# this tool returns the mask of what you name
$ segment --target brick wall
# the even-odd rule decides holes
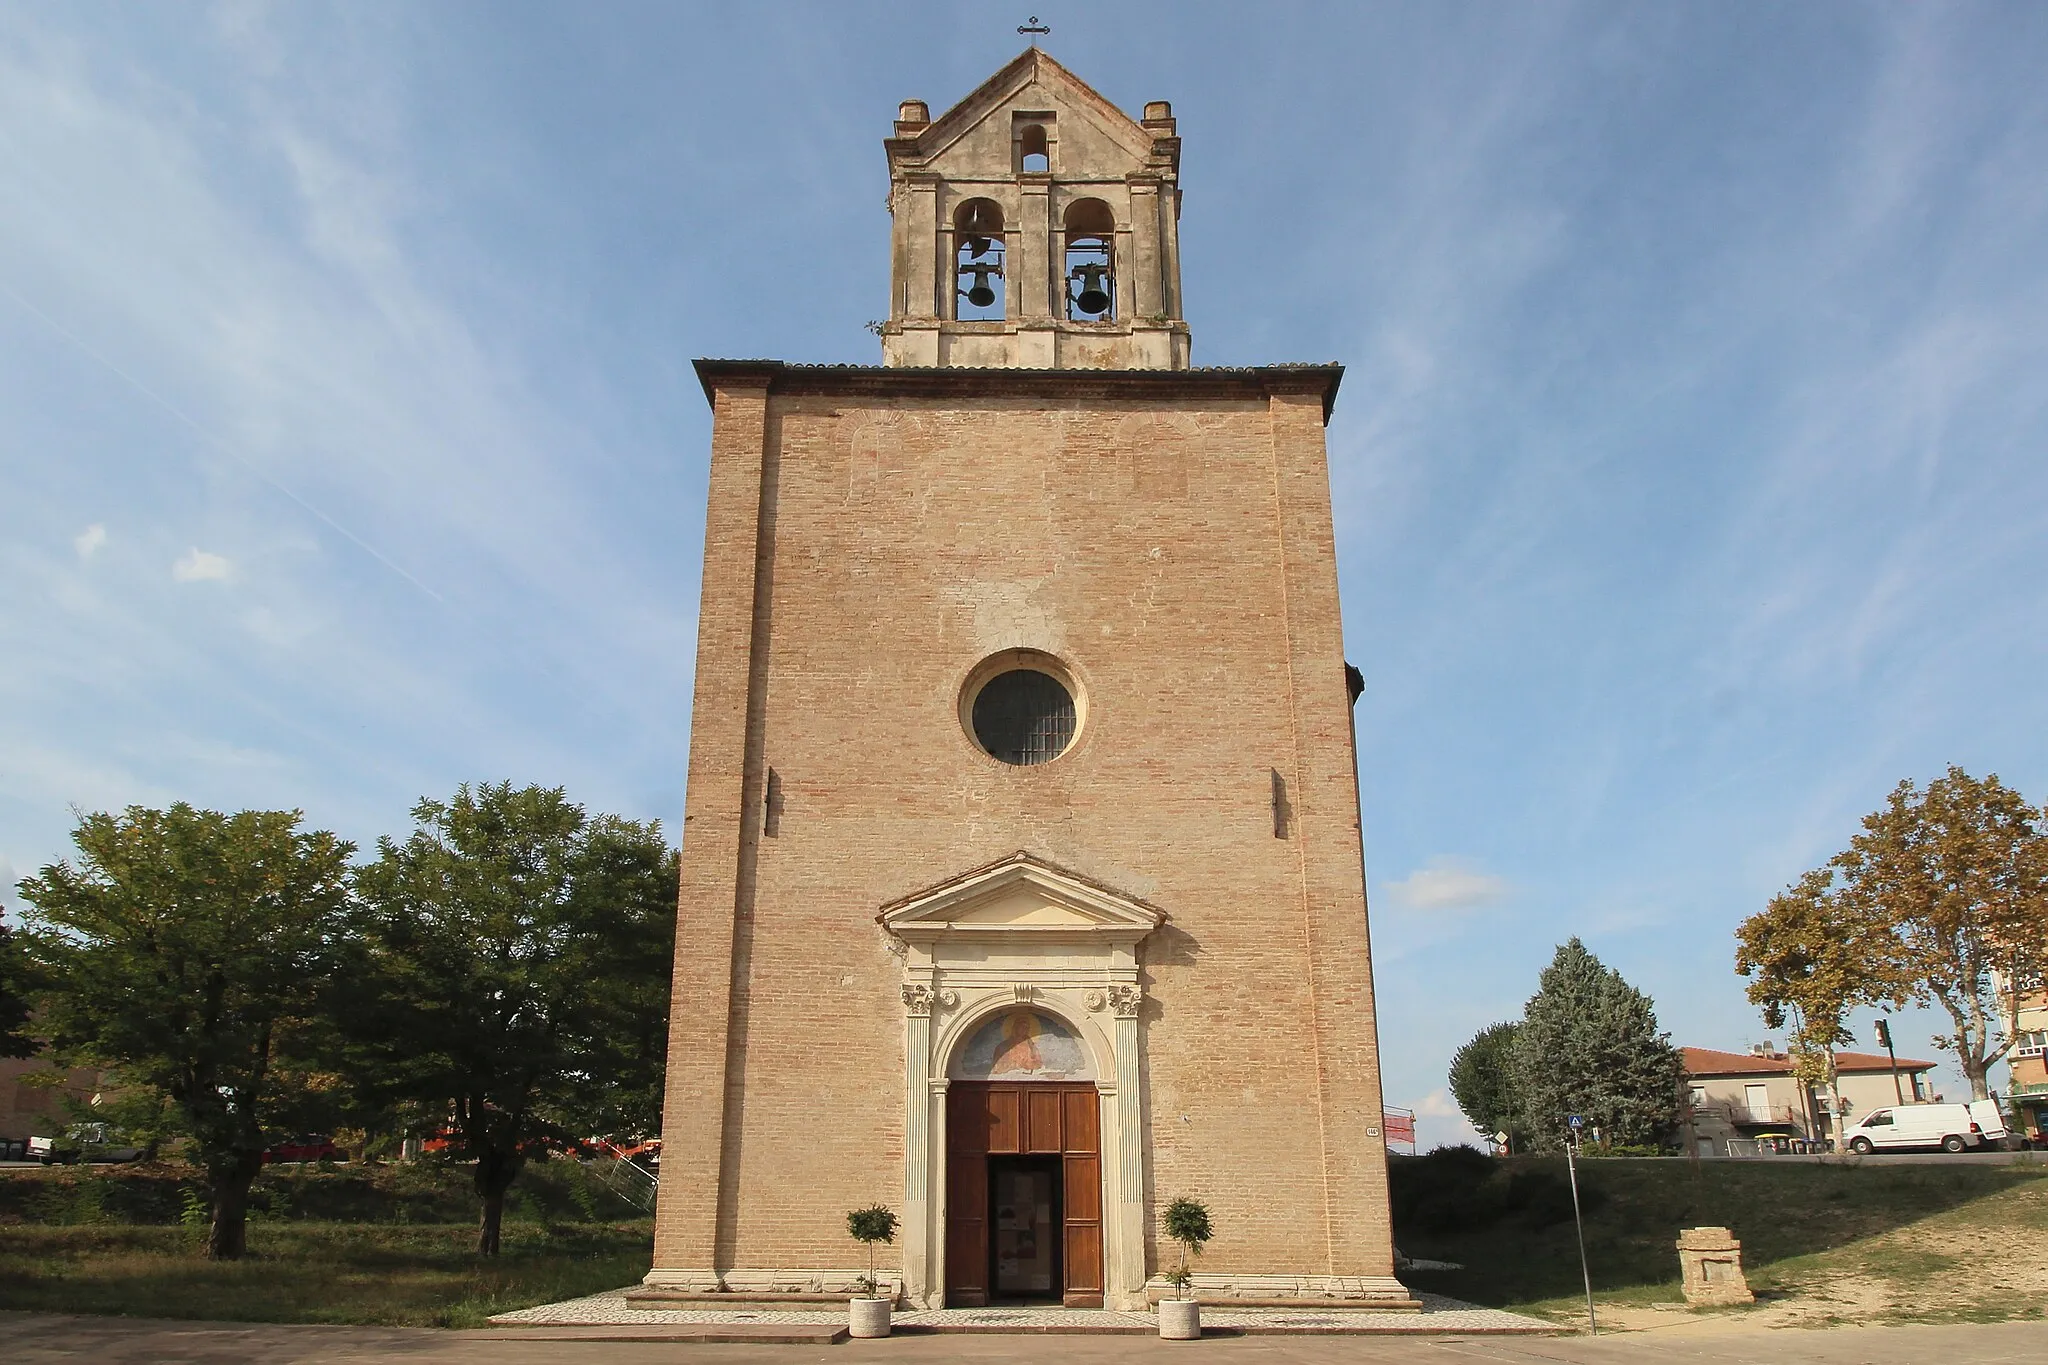
[[[1022,848],[1167,910],[1172,922],[1144,943],[1143,1095],[1152,1205],[1189,1193],[1210,1203],[1218,1231],[1201,1268],[1211,1272],[1383,1275],[1391,1271],[1379,1089],[1372,995],[1322,424],[1328,376],[1284,384],[1183,375],[1175,388],[1086,384],[1024,392],[990,371],[981,392],[928,393],[914,376],[893,386],[823,373],[804,381],[719,377],[685,848],[658,1268],[852,1265],[842,1211],[903,1198],[901,970],[873,916],[881,904]],[[1065,660],[1085,689],[1086,723],[1068,754],[1038,768],[1009,768],[980,752],[958,723],[959,688],[977,661],[1013,646],[1043,649]],[[768,767],[782,794],[776,836],[764,837],[758,813]],[[1290,837],[1274,837],[1271,773],[1287,779]]]

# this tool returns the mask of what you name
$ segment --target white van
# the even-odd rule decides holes
[[[1954,1154],[1983,1147],[1987,1133],[1970,1105],[1955,1103],[1931,1103],[1878,1109],[1847,1130],[1848,1149],[1860,1154],[1889,1149],[1937,1148]]]
[[[1980,1125],[1986,1147],[2001,1150],[2009,1148],[2012,1144],[2009,1140],[2011,1134],[1998,1100],[1988,1099],[1968,1101],[1968,1107],[1973,1118]]]

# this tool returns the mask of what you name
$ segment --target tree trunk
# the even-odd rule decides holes
[[[210,1172],[213,1204],[206,1254],[210,1260],[239,1260],[246,1252],[246,1219],[249,1189],[261,1167],[260,1154]]]
[[[478,1254],[484,1256],[497,1256],[500,1251],[504,1190],[499,1190],[484,1193],[477,1249]]]
[[[1986,1037],[1988,1030],[1980,1002],[1972,997],[1967,1014],[1963,1005],[1944,992],[1936,992],[1936,998],[1951,1016],[1957,1030],[1950,1039],[1936,1039],[1937,1043],[1945,1041],[1952,1043],[1958,1057],[1959,1067],[1971,1089],[1973,1099],[1989,1099],[1988,1072],[1991,1059],[1986,1057]]]
[[[482,1201],[477,1251],[481,1256],[496,1256],[500,1252],[502,1219],[506,1193],[525,1163],[516,1150],[506,1151],[485,1147],[479,1151],[473,1184]]]

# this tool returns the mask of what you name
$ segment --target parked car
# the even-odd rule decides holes
[[[59,1136],[30,1136],[27,1145],[27,1158],[46,1165],[77,1162],[92,1163],[124,1163],[139,1160],[144,1154],[144,1148],[128,1145],[106,1123],[85,1123],[72,1126]]]
[[[327,1135],[300,1135],[274,1145],[262,1153],[263,1163],[297,1163],[327,1160],[342,1162],[348,1161],[348,1153],[337,1145]]]
[[[1847,1131],[1847,1145],[1851,1151],[1865,1155],[1877,1150],[1934,1149],[1957,1153],[1983,1148],[1987,1135],[1971,1105],[1952,1102],[1897,1106],[1875,1110]],[[2005,1131],[2002,1120],[1996,1128],[2002,1138]]]

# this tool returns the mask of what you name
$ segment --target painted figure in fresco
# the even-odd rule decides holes
[[[1004,1016],[1002,1038],[991,1070],[996,1074],[1034,1074],[1044,1070],[1044,1063],[1035,1042],[1040,1031],[1035,1013],[1025,1010],[1015,1010]]]
[[[958,1054],[951,1074],[962,1079],[1061,1080],[1089,1079],[1092,1071],[1080,1038],[1060,1019],[1028,1008],[1004,1012],[981,1023]]]

